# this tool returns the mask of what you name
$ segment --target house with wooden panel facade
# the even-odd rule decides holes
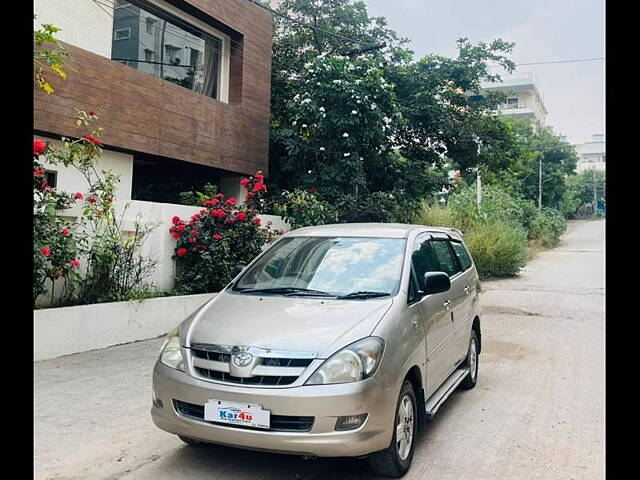
[[[54,24],[62,30],[56,35],[69,54],[64,66],[68,79],[50,78],[56,93],[49,95],[35,88],[34,130],[37,136],[56,142],[61,136],[78,137],[87,132],[76,125],[74,108],[96,112],[104,132],[101,138],[104,148],[100,168],[112,170],[121,177],[117,200],[138,200],[176,204],[180,191],[199,190],[206,182],[216,184],[225,195],[240,195],[239,179],[260,170],[268,175],[269,115],[271,63],[272,16],[268,10],[248,0],[36,0],[33,7],[39,24]],[[53,167],[47,174],[49,181],[64,191],[83,191],[82,178],[69,168]]]

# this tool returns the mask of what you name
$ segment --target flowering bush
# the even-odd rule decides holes
[[[144,238],[153,227],[136,221],[134,231],[123,237],[122,232],[122,217],[118,218],[113,204],[118,182],[118,176],[109,171],[97,171],[96,166],[101,154],[100,127],[77,139],[62,138],[63,148],[57,148],[39,139],[34,140],[34,305],[38,296],[48,292],[45,279],[51,279],[51,306],[74,303],[91,303],[122,300],[135,297],[141,291],[147,288],[143,281],[153,272],[155,262],[140,255],[140,249]],[[42,155],[49,165],[59,165],[76,168],[86,180],[88,188],[86,192],[67,193],[59,192],[45,183],[43,165],[39,162]],[[56,210],[68,208],[78,201],[84,202],[82,215],[77,223],[66,222],[56,214]],[[77,111],[77,124],[89,128],[91,123],[97,119],[95,112]],[[63,279],[63,293],[54,304],[56,281]],[[83,273],[78,272],[83,265]]]
[[[312,187],[309,191],[298,189],[291,192],[285,190],[281,194],[281,200],[277,201],[273,204],[273,210],[275,214],[283,217],[293,228],[334,223],[338,222],[338,212],[330,203],[322,200],[318,197],[316,189]]]
[[[200,212],[192,215],[190,219],[182,219],[176,216],[172,218],[169,232],[176,241],[175,255],[176,263],[176,290],[181,293],[190,294],[219,291],[230,281],[232,268],[237,264],[246,264],[259,254],[265,243],[273,239],[274,232],[268,226],[261,226],[261,221],[257,216],[263,195],[267,188],[262,173],[258,172],[254,176],[242,180],[241,185],[248,191],[245,204],[239,205],[235,198],[227,198],[220,192],[213,199],[204,201]]]

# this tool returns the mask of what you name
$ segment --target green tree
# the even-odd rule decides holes
[[[510,164],[505,175],[516,181],[522,197],[538,202],[540,171],[540,164],[542,164],[542,205],[553,208],[560,204],[566,191],[567,178],[575,173],[577,157],[574,147],[567,142],[563,137],[555,133],[551,127],[534,127],[532,123],[526,120],[509,119],[508,121],[516,134],[520,148],[520,157]]]

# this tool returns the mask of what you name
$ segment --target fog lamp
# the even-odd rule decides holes
[[[358,415],[344,416],[338,417],[335,428],[336,431],[340,431],[351,430],[355,429],[361,426],[367,418],[367,413]]]

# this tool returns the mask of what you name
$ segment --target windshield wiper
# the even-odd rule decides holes
[[[390,292],[365,291],[356,291],[348,294],[336,297],[339,299],[359,299],[372,298],[386,296],[390,295]]]
[[[265,288],[243,289],[239,293],[268,293],[288,295],[296,295],[300,294],[304,295],[321,296],[334,296],[329,293],[319,290],[295,287],[273,287],[269,288]]]

